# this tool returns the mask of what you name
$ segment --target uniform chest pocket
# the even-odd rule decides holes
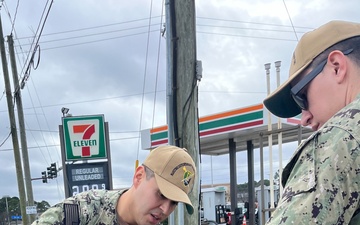
[[[314,158],[309,155],[305,154],[300,156],[293,168],[287,181],[286,186],[283,191],[283,193],[281,201],[291,201],[292,198],[300,194],[313,192],[316,188],[317,182],[316,174],[314,170],[315,167],[314,162]]]

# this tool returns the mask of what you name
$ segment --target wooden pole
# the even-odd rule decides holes
[[[23,175],[21,159],[19,146],[17,133],[16,122],[14,114],[14,106],[12,100],[12,94],[6,57],[3,31],[2,27],[1,18],[0,16],[0,45],[1,59],[4,77],[5,89],[7,101],[9,118],[10,122],[12,140],[14,152],[15,166],[17,178],[19,195],[20,201],[20,206],[22,218],[23,225],[29,225],[28,220],[26,212],[26,195],[24,187],[24,179]]]
[[[26,135],[24,118],[22,100],[21,95],[21,91],[18,78],[17,65],[16,67],[15,53],[14,48],[13,39],[12,35],[9,35],[8,38],[9,53],[11,66],[12,70],[14,89],[15,90],[14,95],[15,100],[18,114],[18,118],[20,134],[21,152],[22,154],[25,182],[27,201],[27,206],[34,206],[33,191],[31,180],[31,176],[29,162],[27,142]],[[36,214],[30,214],[30,225],[35,219]]]
[[[196,35],[195,12],[195,0],[186,0],[176,1],[172,0],[169,4],[173,6],[172,20],[174,20],[172,29],[176,29],[172,38],[175,47],[173,50],[174,58],[173,65],[175,76],[175,82],[176,86],[173,87],[176,111],[176,122],[175,141],[179,147],[187,148],[195,163],[197,168],[197,172],[194,187],[189,196],[194,207],[194,213],[190,216],[186,210],[180,208],[177,221],[179,225],[186,224],[199,224],[199,195],[200,191],[199,184],[200,168],[199,164],[200,158],[199,149],[199,145],[198,96],[198,81],[196,71]]]

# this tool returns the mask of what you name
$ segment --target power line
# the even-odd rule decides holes
[[[261,25],[266,26],[270,26],[290,28],[294,29],[293,31],[276,29],[262,28],[257,27],[253,28],[249,27],[240,27],[230,26],[205,24],[197,23],[197,26],[202,27],[219,28],[241,30],[265,31],[270,32],[294,32],[295,27],[291,26],[275,24],[252,22],[241,21],[235,20],[229,20],[212,18],[202,17],[197,17],[199,18],[213,21],[226,22],[234,22],[239,23],[252,24],[257,26]],[[92,30],[100,28],[112,26],[122,24],[126,24],[146,20],[150,20],[149,21],[150,26],[158,26],[160,24],[151,24],[151,18],[155,18],[159,17],[162,18],[162,16],[158,16],[156,17],[150,17],[150,19],[140,19],[109,24],[84,28],[81,28],[73,30],[64,31],[42,35],[43,37],[48,36],[70,33],[87,30]],[[51,40],[43,41],[39,42],[39,44],[43,44],[47,43],[64,41],[88,37],[93,36],[105,35],[106,34],[125,31],[143,28],[148,27],[149,25],[145,25],[141,26],[137,26],[118,30],[113,30],[105,32],[100,32],[96,33],[77,36],[63,38]],[[124,35],[116,37],[99,39],[100,40],[89,41],[66,45],[46,48],[42,50],[48,50],[61,48],[93,43],[127,37],[144,34],[148,34],[148,32],[154,32],[160,30],[151,30],[153,31],[141,32],[133,34]],[[260,36],[245,35],[231,34],[211,32],[201,31],[197,31],[197,33],[211,34],[218,35],[238,37],[254,38],[263,39],[267,39],[283,41],[295,41],[290,39],[279,38],[275,38]],[[295,28],[307,29],[313,29],[308,27],[297,27]],[[30,37],[20,37],[22,38],[17,38],[18,40],[26,38],[28,39]],[[299,33],[303,33],[306,31],[302,31]],[[23,45],[29,45],[28,43]]]
[[[281,41],[297,41],[297,40],[281,38],[264,37],[257,36],[243,35],[231,34],[219,33],[209,32],[205,32],[197,31],[197,33],[207,34],[216,35],[226,36],[237,37],[251,38],[260,39],[274,40]]]
[[[15,22],[18,9],[19,4],[19,0],[18,3],[18,4],[16,8],[14,19],[12,19],[10,12],[6,4],[4,4],[5,8],[7,14],[9,19],[12,26],[11,33],[14,33],[14,39],[18,38],[17,37],[17,33],[15,29]],[[16,53],[16,55],[18,59],[19,63],[20,61],[19,53]],[[21,53],[23,53],[24,56],[24,53],[21,45],[18,47],[20,47]],[[20,45],[20,41],[18,40],[17,41]],[[5,3],[5,1],[2,2]]]
[[[0,147],[2,147],[8,139],[10,137],[11,133],[10,131],[9,133],[5,139],[4,139],[2,143],[1,141]]]
[[[143,94],[141,93],[136,93],[138,94],[133,94],[118,96],[108,97],[104,98],[92,99],[80,101],[71,102],[61,103],[49,105],[34,106],[31,108],[28,107],[23,109],[27,110],[39,108],[45,108],[56,107],[66,105],[73,105],[87,103],[101,101],[106,101],[114,99],[122,98],[126,98],[130,97],[139,96]],[[232,94],[263,94],[266,92],[257,91],[259,92],[253,91],[209,91],[203,90],[205,91],[199,91],[199,93],[205,93]],[[4,113],[5,111],[7,114],[7,110],[0,110],[0,113]],[[165,92],[165,90],[159,90],[156,92]],[[151,94],[155,92],[153,92],[146,92],[146,94]]]
[[[55,147],[59,148],[61,146],[58,144],[54,144],[52,145],[43,145],[31,146],[27,148],[30,149],[40,149],[41,151],[41,148],[47,148],[47,149],[51,147]],[[116,138],[110,138],[109,140],[110,142],[126,140],[135,139],[141,138],[138,136],[134,136],[132,137]],[[13,148],[8,148],[4,149],[0,149],[0,152],[11,151],[13,151]],[[8,137],[2,142],[5,142],[7,140],[11,133],[10,133]],[[0,146],[1,148],[1,144]]]
[[[24,80],[26,81],[27,80],[29,75],[30,75],[30,66],[33,66],[35,70],[39,62],[38,60],[36,67],[35,65],[34,67],[34,58],[35,52],[40,49],[38,43],[42,33],[45,24],[49,14],[53,2],[52,0],[49,7],[46,6],[49,4],[49,0],[48,0],[44,8],[42,16],[40,21],[39,22],[38,28],[36,32],[30,47],[31,49],[34,45],[35,46],[33,50],[28,52],[27,58],[25,62],[29,59],[31,53],[31,57],[28,66],[26,70],[26,76],[24,76],[25,80],[24,78],[21,83],[23,85],[25,84]],[[11,16],[11,15],[7,7],[6,8],[9,19],[12,25],[11,34],[14,32],[16,35],[15,29],[15,25],[16,17],[19,5],[19,0],[17,3],[14,19],[12,21]],[[38,145],[36,140],[33,134],[31,133],[37,145]],[[14,91],[16,95],[16,92],[20,91],[20,89],[17,89]],[[40,127],[40,123],[37,116],[37,122]],[[20,44],[20,48],[23,55],[23,53],[21,44]],[[50,158],[51,158],[50,152],[48,151]],[[41,152],[42,153],[45,160],[46,160],[43,153]],[[16,56],[19,56],[18,52]],[[36,37],[38,37],[37,41]],[[39,56],[40,58],[40,53]],[[24,66],[23,69],[25,68]],[[46,120],[46,115],[45,118]]]
[[[279,24],[275,24],[267,23],[257,22],[245,21],[235,20],[223,19],[207,17],[197,17],[198,19],[202,19],[216,21],[223,21],[227,22],[242,23],[246,24],[261,25],[270,26],[285,27],[292,28],[292,26]],[[315,28],[309,27],[305,27],[297,26],[297,28],[309,29],[310,30],[314,29]]]
[[[157,88],[159,72],[160,56],[161,41],[165,31],[165,27],[163,32],[162,30],[160,33],[161,33],[158,38],[158,44],[157,59],[155,83],[154,92],[155,92],[153,104],[152,121],[152,123],[151,127],[154,127],[155,117],[156,102],[157,94]],[[163,24],[162,21],[164,9],[164,0],[162,2],[162,8],[161,13],[162,13],[160,25],[160,29]]]
[[[145,20],[149,20],[149,18],[142,18],[144,19],[139,19],[127,21],[115,23],[108,24],[96,26],[89,27],[85,28],[81,28],[70,30],[57,32],[53,33],[43,34],[42,37],[50,36],[55,35],[63,34],[67,33],[71,33],[80,31],[89,30],[93,30],[98,28],[102,28],[112,26],[123,24],[126,24],[141,21]],[[24,39],[33,38],[32,36],[24,37],[17,38],[20,40],[20,39]],[[161,17],[159,16],[154,16],[156,17],[151,17],[151,19]],[[127,28],[130,29],[135,29],[140,27],[134,27],[132,28]],[[151,24],[151,26],[155,25],[159,25],[157,24]],[[147,25],[143,27],[148,27],[148,25]],[[139,26],[142,27],[144,26]],[[125,28],[124,30],[126,30]]]
[[[89,34],[78,36],[69,37],[65,38],[49,40],[40,42],[41,44],[55,42],[70,40],[82,38],[96,36],[113,33],[126,31],[138,29],[143,28],[149,27],[147,26],[137,26],[139,27],[134,27],[117,30],[114,30],[105,32]],[[153,26],[157,26],[160,24],[153,24],[155,25],[150,25]],[[22,46],[31,45],[29,44],[23,44]],[[147,33],[149,31],[145,32],[140,33],[140,34]]]
[[[42,51],[51,50],[70,47],[78,46],[83,45],[90,44],[107,41],[118,39],[135,36],[144,34],[148,34],[148,31],[144,31],[146,32],[142,32],[133,34],[124,35],[115,37],[101,39],[90,41],[86,41],[72,44],[62,45],[57,46],[53,47],[42,48]],[[236,34],[220,33],[213,32],[197,31],[198,34],[219,35],[221,36],[236,37],[248,38],[263,39],[279,41],[296,41],[298,40],[283,38],[269,37],[263,36],[243,35]],[[74,39],[80,37],[75,37],[73,38],[67,38],[55,40],[40,42],[40,44],[59,41],[69,40]],[[152,32],[159,32],[160,30],[161,29],[158,29],[154,30],[149,31]]]
[[[30,50],[27,57],[26,61],[27,63],[27,67],[25,62],[23,69],[20,74],[20,77],[22,77],[21,74],[24,74],[24,76],[21,82],[22,83],[27,80],[30,75],[30,69],[33,64],[33,59],[38,48],[39,41],[41,36],[47,19],[51,8],[53,3],[53,0],[51,0],[51,2],[48,8],[47,7],[47,12],[46,12],[46,8],[49,2],[49,0],[48,0],[44,8],[44,10],[36,32],[30,49],[34,49],[32,51]],[[45,16],[43,23],[41,25],[41,21],[43,20],[44,14]],[[30,53],[31,54],[31,58],[30,55]],[[24,83],[22,86],[23,87]]]
[[[295,27],[294,26],[290,15],[286,4],[284,0],[283,0],[284,6],[286,10],[288,16],[292,27],[293,29],[293,31],[298,42],[298,39],[299,41],[297,34],[295,30]]]
[[[294,31],[292,30],[285,30],[273,29],[257,28],[243,27],[227,26],[215,25],[201,24],[197,24],[198,27],[202,27],[219,28],[233,29],[238,30],[246,30],[259,31],[276,32],[292,33]],[[306,33],[303,31],[299,33]]]
[[[112,40],[117,39],[128,37],[135,36],[143,34],[147,34],[148,32],[143,32],[134,34],[126,35],[115,37],[103,39],[91,41],[83,42],[72,44],[59,46],[55,47],[51,47],[42,49],[43,51],[46,50],[50,50],[62,48],[77,46],[86,44],[90,44],[100,42]],[[160,30],[153,30],[149,32],[159,32],[158,31]]]
[[[17,0],[16,10],[15,11],[14,18],[12,22],[12,28],[10,33],[12,33],[14,30],[16,18],[18,10],[19,4],[19,0]]]
[[[96,26],[89,27],[85,28],[80,28],[71,30],[56,32],[54,33],[42,34],[42,37],[57,35],[61,34],[72,33],[87,30],[92,30],[111,26],[131,23],[146,20],[150,20],[150,21],[155,18],[162,18],[162,16],[155,16],[155,17],[139,19],[115,23]],[[257,25],[270,26],[281,27],[290,28],[294,28],[296,27],[285,25],[277,24],[273,24],[254,22],[250,22],[234,20],[218,19],[214,18],[200,17],[196,17],[198,18],[222,22],[230,22],[243,23]],[[223,28],[241,29],[250,30],[258,30],[267,31],[284,32],[288,32],[290,31],[283,30],[269,29],[251,28],[247,27],[243,28],[231,26],[210,25],[198,23],[195,25],[200,26],[216,27]],[[123,30],[138,29],[136,28],[148,27],[148,25],[143,25],[145,26],[132,27],[124,29]],[[29,36],[25,37],[20,37],[16,38],[17,40],[33,38],[33,36]],[[296,28],[309,30],[314,28],[308,27],[302,27],[298,26]],[[151,24],[151,26],[157,26],[160,24],[156,23],[158,24]],[[105,32],[102,32],[98,34],[102,34]],[[112,32],[116,32],[116,30],[114,31],[109,31]]]
[[[55,104],[50,105],[34,106],[31,108],[23,108],[27,110],[30,109],[43,108],[56,107],[66,105],[71,105],[85,103],[100,101],[105,101],[120,98],[132,97],[136,96],[140,96],[143,94],[141,93],[136,93],[138,94],[133,94],[118,96],[103,98],[97,99],[93,99],[81,101],[71,102]],[[7,110],[0,110],[0,113],[7,112]],[[150,94],[154,92],[146,92],[146,94]],[[165,92],[165,90],[161,90],[163,91],[158,91],[161,92]]]

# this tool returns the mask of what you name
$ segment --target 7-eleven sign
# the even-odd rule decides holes
[[[68,117],[63,117],[63,125],[65,148],[66,160],[72,160],[93,159],[106,158],[106,147],[104,123],[104,119],[103,115],[96,115],[94,116]]]

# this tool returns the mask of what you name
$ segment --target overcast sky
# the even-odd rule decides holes
[[[166,39],[160,35],[165,22],[163,2],[146,0],[118,1],[111,0],[93,1],[74,1],[70,0],[54,1],[49,9],[51,1],[12,1],[4,0],[0,11],[5,39],[12,33],[14,37],[19,77],[23,78],[29,61],[28,52],[34,50],[35,35],[42,31],[39,41],[40,51],[35,54],[35,70],[32,66],[22,94],[25,117],[31,176],[36,179],[52,162],[61,163],[60,145],[58,127],[61,123],[61,107],[68,107],[73,116],[103,114],[109,124],[114,188],[130,187],[136,158],[141,162],[149,152],[141,148],[139,131],[166,124]],[[291,56],[298,39],[306,32],[334,19],[360,22],[360,2],[356,0],[339,1],[331,0],[306,0],[302,1],[288,0],[196,0],[197,59],[202,61],[203,77],[199,85],[199,115],[204,116],[261,103],[267,94],[264,64],[271,63],[272,90],[276,87],[274,61],[281,61],[281,81],[286,79]],[[0,197],[5,195],[18,196],[14,157],[11,138],[7,139],[10,129],[4,81],[1,77],[0,86],[3,90],[0,99],[0,159]],[[228,155],[214,157],[202,156],[201,171],[201,184],[229,183]],[[44,185],[39,179],[32,182],[35,201],[47,200],[51,205],[64,199],[63,176],[61,172],[59,177]],[[238,153],[238,183],[247,182],[246,154]],[[297,143],[291,143],[283,146],[285,164],[295,149]],[[255,179],[260,180],[258,154],[256,150],[255,155]],[[274,160],[277,161],[277,148],[274,148]],[[268,171],[268,161],[264,167]]]

